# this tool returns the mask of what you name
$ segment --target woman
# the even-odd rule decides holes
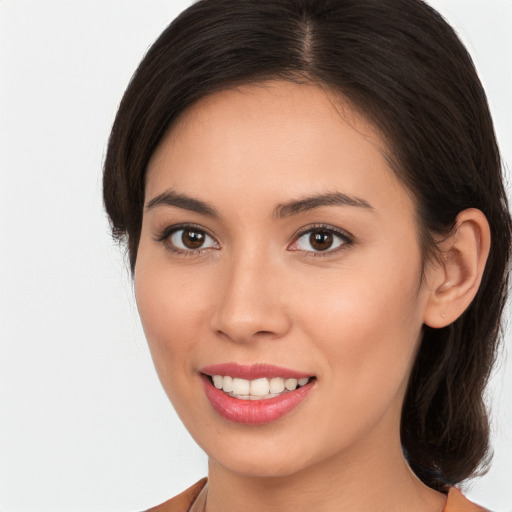
[[[419,0],[281,0],[203,0],[189,8],[168,27],[143,59],[120,105],[105,160],[104,197],[114,234],[127,242],[140,315],[160,381],[188,430],[209,456],[209,478],[154,510],[296,510],[421,511],[479,510],[452,487],[472,475],[486,462],[489,426],[481,396],[494,359],[507,282],[512,227],[501,176],[500,158],[485,97],[469,56],[452,30],[437,13]]]

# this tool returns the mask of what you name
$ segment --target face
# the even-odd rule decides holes
[[[274,82],[219,92],[203,99],[187,110],[162,141],[148,167],[142,230],[135,271],[135,288],[138,307],[156,369],[165,390],[189,432],[217,465],[244,475],[289,475],[331,459],[346,460],[369,449],[399,443],[400,411],[411,367],[419,342],[429,291],[421,276],[421,259],[413,200],[385,162],[385,146],[376,130],[341,99],[317,86]]]

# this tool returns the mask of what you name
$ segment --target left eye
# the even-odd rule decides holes
[[[308,231],[302,234],[293,245],[294,250],[321,252],[325,252],[334,250],[348,242],[346,238],[340,234],[332,230],[324,228],[317,228]]]
[[[172,245],[178,249],[186,251],[202,249],[213,247],[216,247],[216,243],[210,236],[200,229],[192,228],[188,228],[186,229],[179,229],[175,231],[170,235],[169,240]]]

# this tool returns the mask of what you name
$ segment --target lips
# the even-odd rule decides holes
[[[312,376],[309,374],[286,368],[263,363],[250,365],[243,365],[236,363],[224,363],[203,367],[199,372],[213,377],[215,375],[228,375],[235,378],[239,378],[248,380],[252,380],[262,378],[267,378],[280,377],[286,379],[291,378],[300,379]]]
[[[310,374],[268,364],[242,365],[235,363],[225,363],[201,368],[203,386],[207,397],[214,409],[225,419],[238,423],[255,425],[267,423],[277,420],[292,411],[305,399],[316,384],[316,378]]]

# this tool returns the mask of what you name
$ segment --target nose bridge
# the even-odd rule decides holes
[[[259,248],[253,245],[241,247],[227,258],[221,274],[218,298],[212,317],[211,326],[216,333],[221,333],[234,341],[241,342],[249,341],[257,335],[265,335],[269,337],[279,337],[285,334],[289,328],[290,324],[288,315],[280,293],[280,266],[274,255],[274,259],[267,248]]]

